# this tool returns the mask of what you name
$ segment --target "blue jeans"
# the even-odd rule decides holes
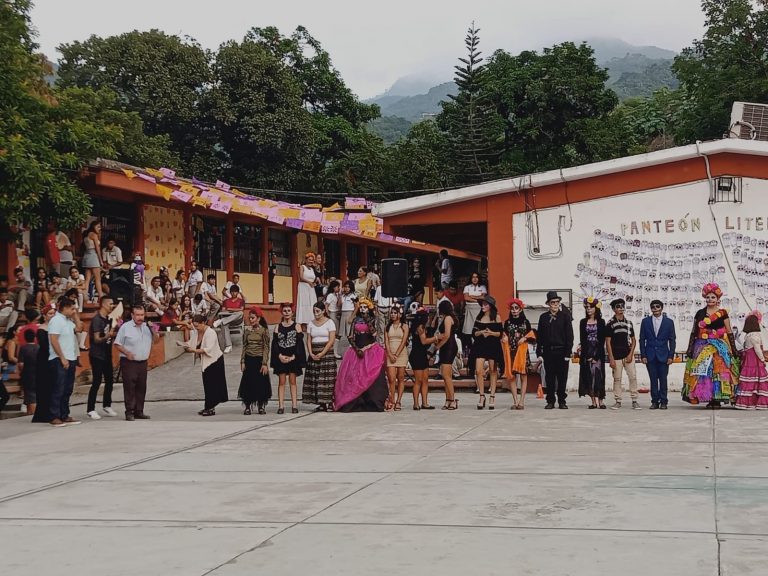
[[[70,416],[69,401],[73,391],[77,361],[69,361],[69,367],[65,369],[60,359],[48,360],[52,377],[52,384],[50,410],[52,420],[56,419],[65,420]]]
[[[667,381],[669,366],[666,361],[661,361],[654,359],[648,359],[646,364],[649,375],[652,403],[663,405],[668,405],[668,385]]]

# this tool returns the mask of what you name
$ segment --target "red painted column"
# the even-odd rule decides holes
[[[225,243],[225,268],[228,279],[231,279],[235,271],[234,266],[234,223],[232,218],[228,217],[226,220]]]
[[[136,206],[136,231],[133,249],[135,253],[141,254],[146,263],[145,244],[146,239],[145,236],[145,220],[144,213],[146,204],[143,202],[138,202]],[[129,260],[133,262],[133,253],[129,255]]]
[[[269,303],[269,226],[262,226],[261,249],[261,268],[263,287],[263,303]]]

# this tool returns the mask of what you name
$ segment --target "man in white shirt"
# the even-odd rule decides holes
[[[192,261],[190,269],[189,277],[187,283],[187,289],[189,296],[194,297],[198,293],[204,282],[203,276],[202,272],[198,268],[196,261]]]
[[[376,307],[376,321],[377,339],[381,345],[384,343],[384,335],[387,323],[388,323],[391,306],[396,302],[396,299],[382,296],[382,286],[378,285],[376,289],[374,300]]]
[[[18,319],[18,311],[15,310],[14,303],[9,297],[8,289],[5,287],[0,287],[0,331],[4,333],[8,331],[9,327],[15,326]]]
[[[216,287],[216,278],[215,274],[209,274],[207,277],[207,281],[201,285],[198,292],[203,295],[204,300],[208,303],[209,309],[209,314],[211,319],[215,319],[222,307],[222,298],[218,295]]]
[[[230,290],[234,284],[240,288],[240,277],[238,273],[234,273],[231,280],[226,282],[225,286],[222,291],[222,295],[225,300],[232,297]],[[239,293],[241,297],[245,300],[247,299],[241,289]]]
[[[64,231],[58,230],[56,237],[56,244],[59,251],[60,258],[59,263],[59,272],[61,276],[65,278],[69,276],[69,269],[74,263],[74,257],[73,250],[70,239]]]
[[[80,423],[70,416],[69,402],[74,386],[75,374],[79,353],[78,345],[75,331],[82,329],[82,325],[75,326],[76,312],[75,301],[65,298],[59,302],[57,314],[49,321],[48,330],[50,343],[49,360],[49,368],[52,376],[50,410],[51,424],[56,427]]]
[[[210,309],[208,302],[204,299],[202,294],[197,294],[193,297],[191,308],[193,316],[196,315],[202,315],[207,317]]]
[[[102,251],[102,257],[105,264],[109,269],[114,268],[123,264],[123,258],[121,250],[116,244],[115,238],[109,237],[106,246]]]
[[[163,313],[165,309],[162,303],[164,298],[163,290],[161,286],[161,278],[158,276],[154,276],[151,281],[150,286],[146,293],[147,307],[147,311],[154,312]]]
[[[448,256],[447,250],[441,250],[439,255],[440,267],[440,278],[442,287],[446,288],[453,280],[453,271],[451,262]]]

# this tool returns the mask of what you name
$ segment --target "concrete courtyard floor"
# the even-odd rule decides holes
[[[314,414],[306,404],[298,415],[276,416],[273,401],[266,416],[243,416],[236,401],[221,406],[214,418],[197,417],[201,387],[199,370],[184,357],[150,373],[151,420],[132,422],[106,418],[60,429],[18,418],[0,421],[0,573],[15,576],[51,573],[90,575],[365,575],[392,574],[489,575],[763,575],[768,539],[768,414],[692,408],[674,400],[668,411],[643,410],[593,411],[572,394],[569,410],[544,411],[542,401],[529,396],[525,412],[509,411],[510,395],[499,394],[496,412],[475,410],[476,394],[461,393],[459,411],[412,411],[408,400],[402,412],[374,414]],[[232,398],[239,380],[234,354],[226,357]],[[432,393],[432,404],[442,405],[442,392]],[[72,412],[84,416],[82,404]]]

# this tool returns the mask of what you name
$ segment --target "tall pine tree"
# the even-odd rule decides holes
[[[487,72],[479,47],[479,30],[473,22],[468,30],[465,42],[467,58],[459,58],[460,64],[456,65],[454,81],[458,88],[457,95],[449,95],[451,102],[442,102],[442,111],[438,117],[438,124],[448,135],[455,166],[456,184],[475,184],[498,177],[498,167],[501,150],[500,144],[503,134],[503,124],[487,94],[486,85]]]

